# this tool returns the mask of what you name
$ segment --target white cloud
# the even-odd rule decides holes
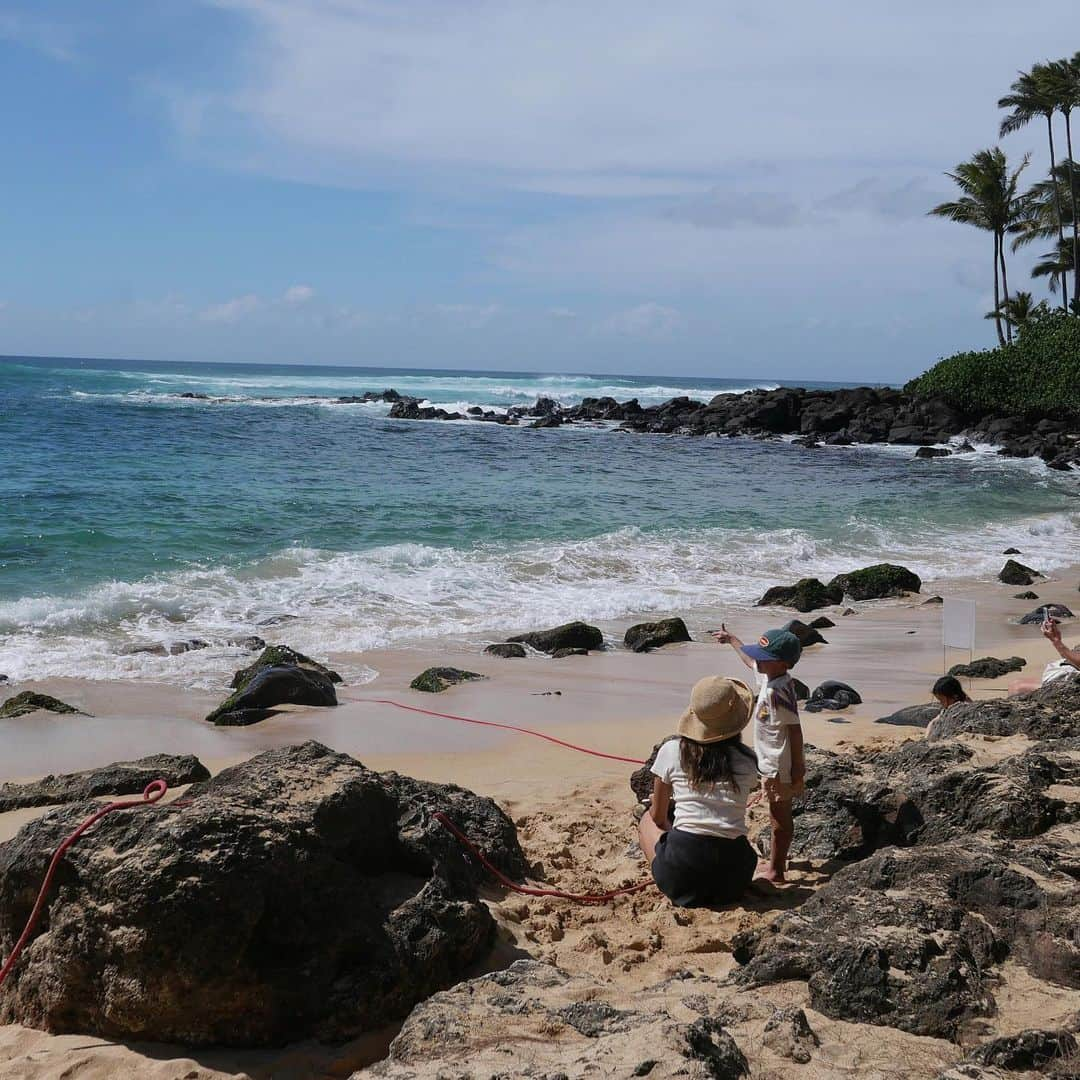
[[[598,323],[595,329],[600,334],[652,340],[671,337],[685,328],[686,320],[677,309],[650,301],[625,310],[617,312]]]
[[[200,313],[200,317],[204,322],[221,323],[235,323],[257,311],[263,306],[259,297],[254,294],[246,294],[206,308]]]
[[[291,286],[286,289],[282,297],[282,303],[292,306],[305,304],[315,296],[315,291],[311,286],[301,284]]]
[[[501,307],[496,304],[481,305],[459,304],[438,304],[433,308],[436,314],[451,324],[464,329],[479,329],[488,325],[501,311]]]
[[[74,47],[74,34],[70,28],[54,23],[20,14],[0,12],[0,39],[34,49],[55,60],[69,62],[75,58]]]
[[[216,6],[242,16],[249,35],[233,64],[234,84],[174,86],[172,97],[187,134],[215,153],[235,152],[232,163],[273,173],[355,185],[496,186],[597,197],[684,194],[764,162],[831,161],[845,168],[900,161],[942,168],[964,153],[975,132],[993,133],[993,103],[1019,66],[1060,49],[1060,27],[1072,0],[1030,0],[1021,21],[1006,0],[912,0],[901,9],[888,0],[866,0],[823,9],[792,0],[763,5],[683,0],[674,9],[645,0],[547,0],[464,0],[456,4],[391,0],[211,0]],[[999,17],[1010,19],[1010,34],[1001,34]]]

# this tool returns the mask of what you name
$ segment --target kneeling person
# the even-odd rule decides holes
[[[681,718],[677,738],[661,746],[651,770],[655,777],[651,807],[639,823],[640,847],[651,864],[656,885],[679,907],[722,905],[737,900],[751,883],[757,859],[747,837],[746,802],[757,786],[757,762],[753,751],[743,744],[740,735],[750,720],[755,694],[741,681],[720,677],[701,679],[692,690],[690,705]],[[669,816],[674,798],[674,820]]]

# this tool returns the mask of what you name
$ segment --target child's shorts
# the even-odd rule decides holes
[[[757,863],[757,856],[745,836],[730,838],[700,835],[673,828],[659,836],[651,871],[659,888],[678,907],[718,906],[734,902],[741,897],[751,882]]]

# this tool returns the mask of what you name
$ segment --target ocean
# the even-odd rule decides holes
[[[241,651],[227,641],[253,633],[323,656],[446,638],[473,643],[575,618],[603,621],[643,614],[684,614],[752,603],[767,586],[889,559],[904,563],[925,577],[993,577],[1009,545],[1045,571],[1080,561],[1078,482],[1037,462],[1001,459],[988,447],[946,459],[915,462],[912,448],[856,447],[809,450],[783,442],[628,435],[603,426],[534,430],[468,422],[390,421],[385,404],[337,404],[336,397],[393,388],[449,409],[530,404],[543,395],[570,405],[585,396],[636,397],[644,404],[777,384],[767,380],[534,374],[209,363],[176,364],[7,358],[0,363],[0,672],[15,680],[51,677],[138,678],[211,688],[235,667]],[[212,647],[164,657],[132,648],[203,639]]]

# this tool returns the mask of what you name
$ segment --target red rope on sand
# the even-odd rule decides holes
[[[553,897],[584,904],[608,902],[620,896],[633,894],[655,885],[652,879],[631,886],[599,894],[574,894],[560,890],[530,887],[517,885],[496,868],[476,847],[462,831],[442,812],[436,812],[433,816],[441,824],[483,865],[485,869],[505,887],[517,893],[532,896]]]
[[[645,765],[644,760],[616,755],[587,748],[535,730],[508,724],[480,720],[452,714],[443,713],[405,704],[387,699],[366,699],[357,699],[363,703],[382,704],[391,706],[404,710],[434,717],[454,720],[470,724],[508,730],[533,736],[578,752],[605,759],[637,765]]]
[[[29,938],[42,912],[46,898],[60,861],[68,849],[95,823],[114,811],[143,807],[158,802],[166,793],[169,787],[163,778],[149,782],[144,790],[141,800],[116,801],[106,805],[85,820],[59,845],[53,856],[37,896],[35,904],[21,935],[0,971],[0,986],[2,986]]]

